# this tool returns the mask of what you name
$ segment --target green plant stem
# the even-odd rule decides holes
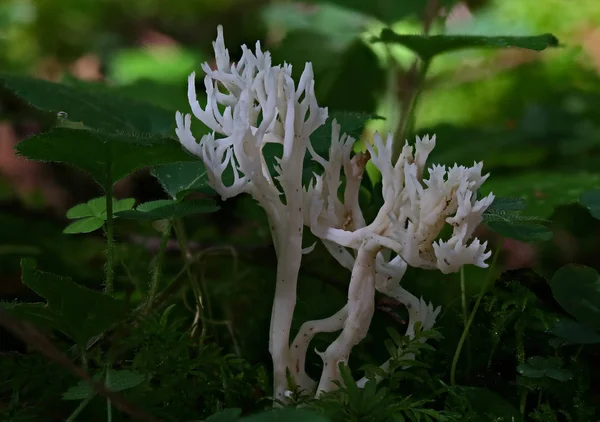
[[[112,403],[110,398],[106,398],[107,410],[107,422],[112,422]],[[108,389],[110,385],[110,367],[107,366],[106,370],[105,385],[106,385]]]
[[[79,405],[73,412],[65,421],[66,422],[71,422],[75,421],[77,417],[87,406],[95,396],[97,394],[90,394],[87,398],[81,401]]]
[[[179,245],[184,263],[184,269],[191,288],[194,295],[195,302],[199,313],[199,319],[202,324],[200,339],[200,344],[202,344],[207,334],[207,328],[203,318],[205,318],[204,313],[203,299],[204,293],[198,285],[197,280],[192,273],[190,262],[192,257],[189,255],[187,243],[187,237],[185,233],[185,227],[181,218],[174,221],[174,232]]]
[[[456,386],[456,370],[458,361],[464,344],[467,338],[476,313],[483,297],[493,276],[502,244],[504,238],[500,238],[496,251],[493,255],[493,258],[486,279],[483,284],[479,293],[475,304],[470,314],[456,349],[452,362],[450,378],[451,386]]]
[[[170,235],[173,222],[171,220],[167,220],[166,226],[163,231],[159,250],[156,258],[154,270],[153,270],[147,298],[144,309],[144,314],[148,314],[152,308],[153,303],[155,299],[159,287],[162,274],[162,269],[166,252],[166,248]]]
[[[524,389],[521,393],[520,398],[520,412],[523,417],[525,416],[526,405],[528,393],[528,391]]]
[[[407,96],[402,103],[400,122],[394,136],[394,143],[392,147],[392,158],[394,161],[398,159],[406,138],[412,133],[414,129],[415,113],[421,94],[426,76],[432,59],[422,60],[417,59],[409,71],[407,78],[410,84],[414,79],[414,84],[410,89]]]
[[[113,185],[109,182],[105,188],[106,194],[106,210],[107,214],[106,225],[107,251],[106,273],[105,290],[106,294],[112,295],[114,283],[114,223],[113,214]]]
[[[467,307],[466,292],[465,271],[463,266],[460,270],[460,277],[461,299],[461,303],[463,315],[463,327],[466,327],[468,320],[468,312]],[[472,365],[472,355],[471,342],[469,337],[466,341],[467,343],[467,349],[468,371],[470,372]]]
[[[88,365],[87,352],[85,347],[81,347],[79,348],[81,355],[82,365],[83,369],[87,371],[88,369]]]

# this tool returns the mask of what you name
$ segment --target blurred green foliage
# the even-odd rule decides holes
[[[469,13],[451,0],[439,1],[443,16],[450,14],[454,19],[431,21],[431,35],[530,36],[552,32],[560,41],[560,47],[539,53],[520,50],[460,50],[433,59],[415,110],[414,133],[436,133],[438,142],[430,161],[448,165],[482,161],[491,175],[484,188],[499,196],[525,198],[528,206],[519,215],[553,220],[532,237],[551,240],[537,247],[536,274],[505,273],[474,322],[473,337],[478,339],[462,357],[461,387],[446,388],[447,373],[462,327],[459,277],[408,270],[405,287],[444,308],[439,324],[444,335],[436,355],[425,359],[432,368],[422,383],[412,382],[394,391],[395,396],[437,397],[435,403],[401,402],[409,409],[416,405],[460,412],[468,420],[489,420],[480,403],[492,403],[496,415],[514,415],[521,404],[531,411],[530,420],[592,421],[599,391],[588,380],[598,378],[597,334],[590,312],[576,322],[557,307],[565,297],[554,297],[544,279],[563,282],[559,288],[571,293],[568,284],[577,274],[553,273],[566,262],[586,263],[599,271],[600,225],[578,202],[583,197],[584,205],[595,214],[593,199],[586,192],[600,187],[600,3],[596,0],[562,1],[468,0]],[[88,92],[94,111],[79,103],[66,116],[79,123],[79,116],[105,123],[103,110],[121,110],[140,131],[170,134],[176,110],[187,111],[186,79],[194,69],[201,80],[200,63],[209,59],[217,24],[224,24],[227,44],[234,61],[241,54],[239,43],[254,44],[256,39],[273,52],[274,61],[293,63],[296,77],[308,60],[314,65],[318,101],[348,119],[343,128],[368,143],[375,131],[395,130],[401,117],[399,100],[417,82],[409,78],[416,54],[400,44],[370,43],[386,27],[400,34],[422,33],[428,2],[417,0],[341,0],[304,2],[243,0],[162,1],[154,0],[5,0],[0,3],[0,70],[40,76]],[[268,387],[266,342],[273,290],[274,262],[266,217],[254,202],[245,197],[222,203],[222,212],[186,218],[183,231],[189,248],[184,256],[173,244],[166,254],[161,288],[178,292],[175,300],[158,301],[158,311],[129,336],[130,320],[112,345],[104,343],[89,357],[97,377],[110,354],[124,369],[152,375],[126,392],[127,397],[167,418],[206,416],[226,407],[242,407],[245,413],[261,409]],[[0,188],[0,250],[1,284],[20,284],[19,256],[35,257],[41,270],[70,275],[88,287],[101,287],[104,271],[103,234],[75,238],[60,234],[68,220],[50,211],[39,187],[25,199],[7,179]],[[10,356],[0,367],[3,415],[32,415],[79,383],[39,358]],[[155,224],[117,219],[117,297],[138,306],[147,292],[161,234]],[[303,265],[294,330],[302,320],[330,315],[344,302],[347,276],[319,244]],[[45,131],[57,118],[53,102],[61,99],[44,91],[45,82],[30,91],[39,96],[38,106],[53,112],[31,111],[4,90],[0,99],[0,112],[22,138],[31,131],[22,128],[28,121],[38,122],[37,131]],[[378,310],[371,333],[355,351],[351,369],[387,358],[381,341],[390,325],[402,329],[406,310]],[[194,317],[194,293],[183,287],[185,260],[207,300],[210,343],[200,349],[187,331]],[[176,201],[190,193],[211,194],[191,177],[202,170],[196,163],[176,164],[178,180],[167,181],[175,167],[154,167],[153,173]],[[97,187],[72,169],[51,167],[50,175],[73,194],[64,208],[100,195]],[[145,172],[133,178],[135,188],[125,196],[143,196],[143,202],[164,199],[160,184]],[[564,359],[572,380],[530,378],[557,354]],[[467,299],[473,298],[480,289],[485,272],[476,268],[465,269]],[[16,288],[2,298],[40,301],[32,293]],[[375,174],[365,183],[368,200],[377,205]],[[69,151],[77,153],[77,127],[58,129],[72,135]],[[343,419],[344,391],[329,413]],[[307,365],[309,374],[320,366],[318,355],[310,353]],[[87,409],[89,415],[104,411],[97,396]],[[383,116],[369,121],[366,128],[350,116]],[[516,351],[528,357],[518,376]],[[76,360],[79,356],[60,337],[57,342]],[[328,336],[317,336],[314,346],[322,351]],[[592,286],[598,275],[590,268],[585,283]],[[544,403],[538,407],[526,398],[533,393]],[[562,317],[549,326],[542,326],[558,314]],[[576,319],[580,312],[564,306]],[[487,362],[493,344],[495,360]],[[132,129],[115,124],[110,130]],[[12,386],[6,380],[18,373]],[[523,252],[502,250],[514,256]]]

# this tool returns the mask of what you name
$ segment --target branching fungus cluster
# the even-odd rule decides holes
[[[495,197],[491,194],[478,200],[475,195],[488,176],[482,174],[482,165],[445,167],[435,165],[426,170],[426,159],[435,146],[435,136],[417,139],[414,147],[406,143],[398,159],[392,160],[392,137],[383,140],[377,133],[365,153],[352,154],[354,139],[342,133],[337,121],[332,123],[331,145],[327,159],[317,154],[311,144],[310,135],[327,121],[328,111],[317,104],[314,88],[315,84],[311,64],[307,63],[297,85],[292,79],[292,65],[272,66],[270,53],[262,51],[258,42],[254,53],[244,45],[242,58],[232,65],[220,26],[214,46],[216,69],[203,65],[207,104],[203,109],[196,98],[195,73],[189,76],[188,98],[193,115],[212,131],[197,141],[191,132],[191,114],[176,113],[177,136],[185,148],[204,162],[210,185],[225,199],[244,193],[251,195],[267,213],[278,261],[276,287],[272,311],[269,346],[273,361],[275,398],[285,400],[288,387],[286,372],[291,373],[298,386],[317,395],[336,388],[335,380],[342,382],[337,364],[348,361],[352,350],[367,334],[375,308],[374,300],[376,291],[396,299],[407,307],[410,317],[407,334],[413,337],[416,321],[425,329],[432,328],[440,309],[402,288],[400,282],[408,266],[453,273],[468,263],[484,268],[491,252],[472,234]],[[294,339],[290,339],[299,271],[303,254],[311,252],[302,248],[303,227],[308,227],[340,264],[351,272],[347,304],[328,319],[304,322]],[[368,160],[381,172],[384,203],[373,221],[366,222],[359,204],[359,190]],[[305,360],[311,340],[318,333],[340,331],[340,335],[320,355],[324,363],[320,379],[314,380],[305,372]],[[306,187],[302,184],[303,163],[307,154],[323,168]],[[275,158],[274,174],[270,172],[263,149],[269,142],[283,146],[282,156]],[[447,224],[453,228],[449,240],[440,240],[440,233]],[[338,194],[343,179],[345,184],[342,196]]]

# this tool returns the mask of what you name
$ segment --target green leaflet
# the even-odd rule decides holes
[[[550,47],[557,47],[559,43],[557,38],[551,34],[546,34],[535,36],[482,36],[460,35],[416,35],[398,34],[387,28],[385,28],[374,42],[393,43],[400,44],[408,48],[417,54],[424,60],[429,60],[437,55],[458,50],[472,48],[494,48],[494,49],[515,47],[537,51],[541,51]]]
[[[21,261],[23,283],[46,300],[48,304],[7,304],[4,308],[18,317],[43,327],[60,330],[80,345],[85,345],[88,340],[108,329],[119,321],[125,314],[127,309],[124,303],[100,292],[91,290],[72,282],[70,278],[40,271],[36,269],[36,261],[28,258]]]

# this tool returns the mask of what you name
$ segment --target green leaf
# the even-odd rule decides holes
[[[600,189],[596,189],[594,190],[586,191],[581,195],[580,199],[580,203],[586,207],[589,211],[592,216],[597,219],[600,219]]]
[[[306,62],[312,62],[315,78],[318,82],[315,86],[316,94],[320,104],[332,110],[339,110],[374,113],[377,108],[386,85],[386,71],[371,47],[358,38],[349,44],[340,43],[325,35],[304,30],[289,32],[279,46],[273,50],[273,62],[289,62],[294,68],[303,69]],[[370,75],[366,79],[363,75]]]
[[[417,54],[424,60],[429,60],[437,55],[453,51],[471,48],[490,48],[494,49],[515,47],[537,51],[541,51],[550,47],[557,47],[559,43],[557,38],[551,34],[546,34],[535,36],[484,36],[462,35],[414,35],[398,34],[387,28],[381,31],[380,37],[375,39],[374,42],[393,43],[402,45],[408,48]]]
[[[234,422],[240,419],[242,413],[241,409],[237,408],[227,408],[216,413],[208,417],[204,422]]]
[[[146,379],[146,375],[129,370],[115,370],[109,369],[106,380],[106,386],[110,391],[117,392],[122,391],[133,388],[143,383]]]
[[[59,329],[59,318],[53,311],[47,308],[45,304],[41,303],[16,303],[0,302],[0,308],[8,311],[12,315],[17,318],[31,323],[41,328],[52,330]]]
[[[86,127],[113,133],[128,132],[135,132],[152,133],[165,135],[169,133],[174,125],[174,113],[159,107],[142,102],[123,97],[102,86],[89,87],[81,83],[74,85],[59,84],[23,76],[4,74],[0,76],[8,90],[40,110],[59,114],[69,121],[83,123]]]
[[[478,415],[472,420],[475,422],[504,421],[509,422],[523,422],[523,418],[517,409],[498,395],[490,390],[485,388],[473,387],[461,387],[460,390],[470,403],[472,410]]]
[[[62,394],[62,400],[82,400],[87,398],[91,395],[95,393],[93,388],[89,384],[88,382],[82,380]],[[98,373],[91,378],[96,382],[100,381],[102,374]]]
[[[121,319],[127,310],[124,303],[100,292],[94,291],[74,283],[68,278],[36,270],[36,261],[28,258],[21,261],[23,283],[40,296],[47,300],[47,308],[56,315],[58,328],[80,345],[84,345],[92,337],[99,334],[108,329]]]
[[[371,22],[369,18],[361,13],[330,3],[324,3],[315,8],[303,7],[299,3],[291,2],[289,3],[273,3],[263,9],[263,17],[268,25],[285,30],[286,32],[299,31],[305,31],[324,36],[340,47],[345,48],[363,33]]]
[[[319,4],[314,9],[323,7],[328,3],[333,3],[348,9],[365,15],[377,19],[382,22],[388,24],[392,24],[408,16],[415,16],[420,18],[425,11],[427,3],[421,0],[406,0],[402,1],[388,0],[373,0],[369,1],[359,0],[313,0],[310,2]],[[455,2],[451,0],[442,0],[442,3],[447,6]]]
[[[198,55],[177,45],[157,45],[142,49],[138,48],[120,50],[113,55],[109,67],[111,79],[120,85],[127,84],[141,80],[150,80],[165,83],[186,83],[187,77],[193,70],[199,67],[202,60]]]
[[[284,408],[263,412],[242,418],[239,422],[278,422],[282,421],[291,422],[329,422],[329,419],[321,415],[308,410],[293,408]]]
[[[554,322],[548,330],[548,332],[566,341],[571,344],[596,344],[600,343],[600,333],[592,329],[587,326],[569,318],[561,318]]]
[[[19,143],[16,147],[17,152],[24,157],[35,160],[67,163],[75,166],[89,173],[101,186],[105,187],[110,185],[139,169],[146,167],[173,162],[193,160],[194,158],[183,150],[178,142],[172,139],[152,137],[141,137],[130,134],[110,134],[93,131],[88,131],[60,128],[55,128],[49,132],[37,135]]]
[[[216,212],[219,208],[213,200],[207,199],[195,199],[189,201],[179,202],[175,200],[160,200],[148,202],[141,204],[134,210],[120,212],[115,215],[121,218],[144,220],[159,220],[166,219],[181,218],[187,215]]]
[[[582,172],[578,173],[540,172],[542,171],[517,174],[513,176],[491,178],[481,187],[481,193],[484,195],[491,191],[500,196],[518,197],[524,199],[528,206],[522,213],[528,215],[547,217],[551,215],[555,207],[578,202],[582,193],[587,190],[597,188],[600,184],[600,174]]]
[[[203,162],[199,160],[173,163],[157,166],[152,169],[152,175],[157,178],[164,189],[172,198],[180,200],[187,194],[191,192],[214,193],[208,184],[208,180],[206,170]]]
[[[96,216],[95,212],[91,207],[89,203],[81,203],[74,206],[67,211],[66,217],[69,219],[76,219],[89,217]]]
[[[561,368],[563,367],[563,363],[562,359],[555,357],[551,357],[531,356],[526,363],[518,365],[517,370],[523,377],[537,379],[545,377],[561,381],[567,381],[571,379],[573,375],[571,371]]]
[[[109,369],[108,375],[105,382],[105,387],[112,392],[117,392],[127,390],[135,387],[143,383],[146,379],[145,375],[129,370],[115,370]],[[88,382],[82,380],[76,385],[68,389],[62,396],[62,400],[81,400],[85,399],[95,392]],[[100,381],[101,377],[101,374],[96,374],[92,377],[96,381]]]
[[[491,230],[505,237],[525,242],[547,241],[551,239],[553,235],[552,231],[543,225],[539,224],[524,222],[494,221],[490,221],[486,224]]]
[[[526,202],[522,198],[506,197],[496,197],[486,212],[496,211],[497,212],[513,212],[525,210],[527,206]]]
[[[102,227],[107,218],[106,201],[106,197],[102,196],[91,200],[86,203],[76,205],[67,211],[67,218],[71,219],[75,219],[79,218],[79,220],[72,223],[64,229],[63,233],[68,234],[90,233]],[[129,198],[118,200],[113,197],[113,212],[115,213],[132,209],[135,203],[135,199]]]
[[[554,298],[567,312],[580,322],[596,330],[600,330],[600,284],[598,272],[592,268],[584,266],[571,264],[562,267],[555,274],[550,283]]]
[[[361,400],[361,391],[358,386],[356,382],[352,376],[350,368],[347,366],[345,362],[339,362],[338,367],[347,393],[349,398],[352,403],[359,403]]]
[[[541,369],[532,368],[532,367],[526,364],[522,364],[518,365],[517,370],[521,375],[527,378],[532,378],[536,379],[543,378],[545,374],[545,371]]]
[[[134,207],[135,203],[135,199],[133,198],[127,198],[115,201],[114,197],[113,199],[113,213],[115,213],[123,211],[130,210]],[[106,215],[106,209],[103,214]]]
[[[85,217],[74,222],[68,225],[63,231],[64,234],[74,234],[89,233],[99,229],[104,226],[105,220],[98,217]]]
[[[90,217],[97,217],[106,220],[107,217],[106,212],[106,196],[95,198],[90,200],[86,203],[78,204],[67,211],[67,218],[72,219]],[[120,200],[113,198],[113,213],[132,209],[135,204],[135,198],[127,198]]]

